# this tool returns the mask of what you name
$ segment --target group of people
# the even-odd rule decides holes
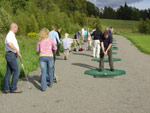
[[[39,33],[39,39],[37,45],[37,51],[39,54],[39,59],[41,70],[41,90],[44,91],[47,89],[47,79],[49,80],[48,83],[49,82],[48,86],[51,87],[53,86],[53,80],[58,81],[58,78],[55,73],[55,65],[56,55],[60,57],[59,49],[60,51],[60,45],[63,44],[64,60],[68,60],[69,51],[71,51],[71,46],[72,42],[75,46],[79,43],[79,46],[84,40],[88,40],[88,47],[90,50],[92,41],[93,39],[93,57],[95,57],[99,58],[100,55],[100,70],[101,72],[104,68],[104,55],[108,54],[109,58],[109,62],[111,70],[112,71],[114,70],[112,58],[112,32],[110,29],[106,29],[104,33],[102,33],[98,27],[91,32],[88,31],[90,30],[86,30],[85,31],[84,26],[81,31],[80,31],[75,34],[73,40],[72,38],[68,38],[70,34],[66,33],[63,39],[61,39],[61,27],[58,27],[58,28],[57,32],[55,26],[52,26],[50,32],[47,28],[43,28]],[[4,92],[7,93],[22,93],[22,91],[18,89],[17,90],[17,85],[19,74],[20,76],[20,71],[17,58],[18,56],[21,60],[23,58],[22,57],[19,51],[19,47],[15,34],[16,34],[18,30],[18,26],[15,22],[10,25],[10,30],[7,35],[5,41],[5,48],[6,54],[7,68],[4,81]],[[10,85],[10,80],[11,74],[13,74],[11,83]]]
[[[54,81],[58,82],[58,78],[55,73],[55,65],[56,55],[60,57],[60,53],[59,52],[61,43],[63,44],[64,54],[64,59],[67,60],[68,58],[69,51],[71,46],[71,43],[73,43],[73,39],[67,37],[70,35],[67,33],[66,32],[65,37],[62,41],[61,38],[61,29],[59,26],[57,32],[55,26],[52,26],[51,30],[50,32],[47,28],[43,28],[39,33],[39,39],[37,45],[37,51],[39,54],[39,59],[41,70],[41,90],[44,91],[46,90],[47,86],[47,79],[49,82],[48,86],[51,87],[53,86],[53,81]],[[18,30],[18,26],[16,23],[12,23],[10,26],[10,30],[7,35],[5,41],[5,48],[6,54],[7,68],[4,80],[4,92],[7,93],[22,93],[22,91],[17,89],[17,85],[19,74],[20,76],[20,71],[18,62],[17,58],[18,56],[21,60],[22,58],[22,57],[19,51],[19,47],[15,34],[16,34]],[[10,79],[12,73],[13,75],[12,80],[10,85]]]
[[[90,49],[93,48],[93,52],[92,56],[95,58],[100,58],[100,65],[99,63],[100,72],[102,72],[104,68],[104,56],[107,55],[108,55],[110,68],[111,71],[114,71],[114,69],[112,55],[112,47],[113,35],[112,37],[113,31],[113,27],[107,28],[105,30],[103,34],[102,31],[101,31],[99,26],[95,27],[97,28],[93,28],[92,32],[90,32],[83,27],[81,31],[78,31],[74,36],[75,44],[75,46],[77,42],[80,47],[82,40],[88,40],[88,50],[92,50]]]

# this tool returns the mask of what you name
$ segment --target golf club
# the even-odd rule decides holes
[[[27,75],[25,71],[25,69],[21,58],[20,62],[21,60],[21,65],[23,69],[26,79],[28,86],[29,90],[30,89],[32,88],[29,82],[28,76]]]

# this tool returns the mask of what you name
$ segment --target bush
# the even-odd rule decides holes
[[[139,26],[138,27],[140,33],[149,34],[150,34],[150,20],[148,18],[145,20],[141,19],[140,22]]]
[[[32,33],[28,33],[27,36],[29,38],[37,38],[38,36],[38,34],[34,32],[30,32]]]

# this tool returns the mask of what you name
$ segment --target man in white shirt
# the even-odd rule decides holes
[[[16,34],[18,30],[18,25],[16,23],[12,23],[10,27],[10,30],[6,37],[5,42],[5,46],[6,56],[5,56],[7,63],[7,70],[5,75],[4,84],[4,92],[7,93],[21,93],[22,91],[17,89],[17,84],[20,72],[19,65],[18,66],[17,56],[21,59],[22,57],[19,51],[19,46],[15,36],[15,32]],[[12,72],[13,74],[11,84],[10,86],[10,79]]]

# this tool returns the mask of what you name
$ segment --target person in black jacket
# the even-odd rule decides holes
[[[61,30],[61,27],[58,27],[57,34],[58,32],[59,40],[61,39],[61,32],[60,34]],[[59,52],[60,48],[60,44],[57,45],[57,50],[56,55],[59,56],[60,56]]]
[[[98,25],[96,28],[96,31],[93,32],[91,36],[92,36],[93,42],[93,57],[96,58],[94,57],[99,58],[100,54],[100,39],[102,35],[102,31],[101,33],[100,29]]]

